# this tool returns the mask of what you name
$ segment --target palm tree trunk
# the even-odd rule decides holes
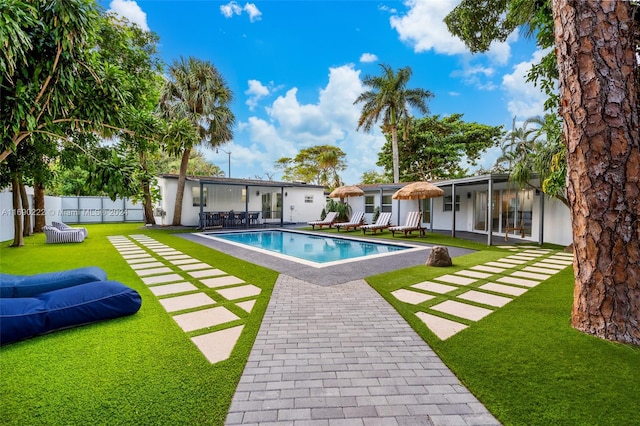
[[[392,153],[393,171],[393,175],[394,183],[400,182],[399,173],[399,150],[398,146],[397,127],[394,125],[391,126],[392,136]]]
[[[44,184],[36,181],[34,184],[34,208],[36,213],[34,220],[34,227],[33,231],[36,233],[42,232],[42,228],[46,225],[45,204],[45,199]]]
[[[14,173],[12,179],[12,201],[14,212],[14,240],[10,247],[19,247],[24,245],[23,234],[23,215],[21,209],[20,184],[17,174]]]
[[[574,265],[575,276],[574,299],[571,323],[578,330],[606,339],[640,345],[640,199],[640,138],[638,116],[638,71],[633,30],[634,26],[630,2],[591,0],[552,0],[565,138],[567,145],[567,193],[570,200],[575,254]]]
[[[184,191],[186,180],[186,175],[187,171],[188,163],[190,156],[191,148],[185,148],[182,156],[177,188],[176,195],[172,225],[177,226],[181,225],[181,219],[182,207],[184,195]]]

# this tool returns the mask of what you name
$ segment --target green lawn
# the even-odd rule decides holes
[[[43,234],[26,238],[24,248],[9,248],[7,242],[0,244],[0,270],[5,273],[28,274],[92,265],[103,267],[112,279],[120,281],[138,290],[144,299],[141,310],[132,316],[53,333],[0,348],[0,424],[14,425],[39,424],[222,424],[271,294],[277,273],[180,238],[166,231],[141,228],[138,224],[88,225],[90,237],[81,244],[45,245]],[[430,332],[413,313],[421,308],[403,304],[389,294],[393,290],[503,256],[505,250],[435,234],[427,234],[425,242],[471,248],[480,251],[455,259],[455,266],[445,268],[415,267],[371,277],[367,281],[398,310],[455,373],[501,422],[507,425],[640,425],[640,348],[611,343],[579,333],[569,326],[572,295],[572,271],[567,268],[467,329],[443,342]],[[251,315],[233,310],[242,319],[233,324],[245,324],[242,337],[229,360],[212,366],[189,339],[195,333],[184,333],[164,310],[158,301],[107,240],[106,235],[147,234],[148,236],[263,288]],[[408,242],[423,240],[415,237],[394,239]]]
[[[0,423],[19,425],[44,424],[223,424],[235,388],[245,364],[276,279],[277,273],[196,244],[162,231],[140,229],[140,224],[89,225],[89,238],[80,244],[45,245],[43,234],[27,238],[23,248],[8,248],[6,241],[0,248],[0,270],[5,273],[28,274],[95,265],[106,269],[109,279],[120,281],[139,291],[143,301],[141,311],[131,316],[57,332],[13,344],[0,348]],[[244,318],[229,325],[245,324],[242,336],[230,359],[214,365],[210,364],[189,339],[194,333],[187,334],[180,329],[107,239],[106,235],[124,235],[144,233],[185,253],[224,270],[262,288],[262,292],[250,315],[236,307],[233,313]]]

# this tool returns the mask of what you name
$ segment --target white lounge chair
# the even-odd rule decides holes
[[[388,229],[391,225],[391,219],[392,213],[388,212],[383,212],[385,213],[381,213],[375,223],[367,225],[362,225],[361,228],[365,235],[367,230],[372,230],[374,234],[379,230]]]
[[[334,224],[337,218],[337,212],[328,212],[325,217],[324,219],[315,221],[308,222],[308,225],[311,225],[313,230],[314,228],[315,230],[315,226],[318,226],[321,230],[323,226],[329,226],[330,229],[333,224]]]
[[[75,243],[84,242],[85,236],[81,229],[72,229],[63,231],[55,227],[51,226],[44,226],[42,230],[46,237],[46,244],[67,243]]]
[[[347,222],[335,223],[334,225],[337,229],[339,233],[340,228],[345,228],[346,231],[349,231],[350,228],[357,228],[363,225],[363,220],[364,212],[360,211],[353,213],[351,220]]]
[[[82,227],[71,227],[66,224],[61,222],[53,221],[52,226],[62,231],[76,230],[80,230],[83,234],[85,238],[88,237],[88,231],[86,228]]]
[[[393,226],[388,228],[392,232],[392,236],[395,236],[395,232],[403,232],[405,236],[413,231],[420,231],[421,236],[425,236],[425,231],[421,224],[420,212],[419,211],[415,212],[410,212],[407,217],[405,224],[400,226]]]

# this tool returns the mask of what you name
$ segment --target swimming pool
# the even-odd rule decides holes
[[[338,237],[314,234],[306,232],[277,230],[258,230],[260,231],[203,233],[198,235],[267,254],[276,256],[315,267],[324,267],[367,258],[388,256],[404,252],[425,249],[420,247],[397,243],[383,243],[353,238]]]

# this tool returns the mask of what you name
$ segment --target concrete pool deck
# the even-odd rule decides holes
[[[176,235],[194,242],[271,269],[306,282],[324,286],[329,285],[341,284],[386,272],[418,265],[424,264],[428,257],[431,244],[398,238],[398,243],[424,247],[424,250],[407,253],[400,253],[384,257],[369,259],[364,259],[324,268],[315,268],[275,256],[265,255],[257,255],[254,251],[220,241],[202,237],[196,234],[184,234],[176,234]],[[452,258],[472,253],[472,250],[453,247],[447,247]],[[363,238],[359,234],[351,233],[348,237],[376,242],[380,242],[379,240]]]

